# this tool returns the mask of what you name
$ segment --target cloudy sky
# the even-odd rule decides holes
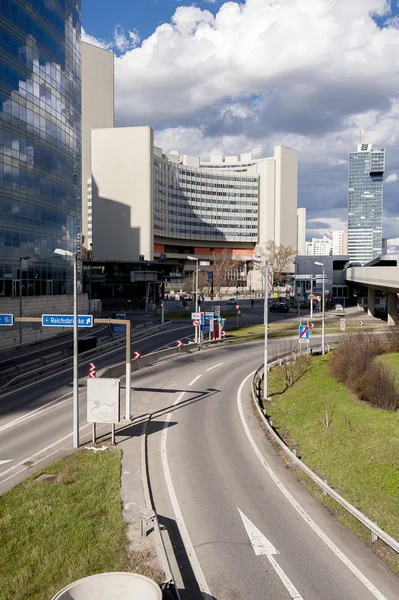
[[[356,149],[361,129],[363,141],[386,149],[386,175],[384,189],[384,236],[399,248],[399,9],[398,0],[250,0],[243,1],[203,0],[191,4],[186,0],[82,0],[83,38],[115,51],[116,121],[117,126],[150,125],[156,130],[156,144],[164,149],[199,155],[205,159],[213,152],[231,155],[254,151],[256,157],[273,155],[273,145],[280,144],[298,149],[300,165],[298,206],[307,207],[308,239],[334,228],[346,228],[347,208],[347,160],[349,152]]]

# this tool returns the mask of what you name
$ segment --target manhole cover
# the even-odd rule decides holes
[[[43,474],[36,478],[36,481],[45,482],[50,483],[59,481],[58,480],[58,476],[53,474]]]

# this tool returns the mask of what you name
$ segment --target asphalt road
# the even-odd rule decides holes
[[[248,374],[262,362],[263,345],[255,343],[241,346],[220,348],[171,363],[167,375],[150,378],[143,373],[140,379],[143,396],[141,410],[154,413],[148,441],[150,479],[157,512],[170,535],[167,545],[177,558],[173,563],[182,599],[251,600],[287,600],[291,598],[307,600],[391,600],[399,598],[399,580],[386,569],[369,550],[342,527],[313,499],[285,466],[266,440],[250,405]],[[270,354],[279,345],[271,341]]]
[[[0,401],[0,492],[4,489],[2,484],[14,481],[17,475],[26,470],[31,462],[37,462],[38,458],[54,453],[61,448],[71,444],[72,420],[72,367],[19,389],[2,395]],[[132,343],[132,351],[139,350],[143,355],[161,348],[191,333],[192,327],[186,324],[178,324],[156,333],[150,333],[147,337]],[[87,364],[80,367],[80,423],[82,430],[82,439],[91,432],[86,420],[86,392]],[[125,349],[118,348],[96,359],[97,369],[123,362],[125,358]],[[124,405],[124,388],[121,392],[121,404]]]

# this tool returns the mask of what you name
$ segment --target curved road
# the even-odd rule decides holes
[[[253,344],[220,348],[171,363],[167,378],[162,382],[151,379],[153,393],[146,409],[154,413],[148,439],[149,471],[153,497],[160,522],[166,525],[170,538],[165,541],[177,559],[172,561],[182,599],[251,600],[287,600],[292,597],[301,600],[393,600],[399,598],[399,580],[383,566],[373,554],[330,516],[307,492],[276,454],[262,431],[250,403],[250,374],[262,361],[263,344]]]

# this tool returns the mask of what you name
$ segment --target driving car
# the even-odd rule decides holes
[[[235,305],[236,303],[236,298],[231,298],[228,300],[228,304],[231,305]]]
[[[281,302],[277,302],[270,305],[270,311],[273,312],[289,312],[289,305]]]

